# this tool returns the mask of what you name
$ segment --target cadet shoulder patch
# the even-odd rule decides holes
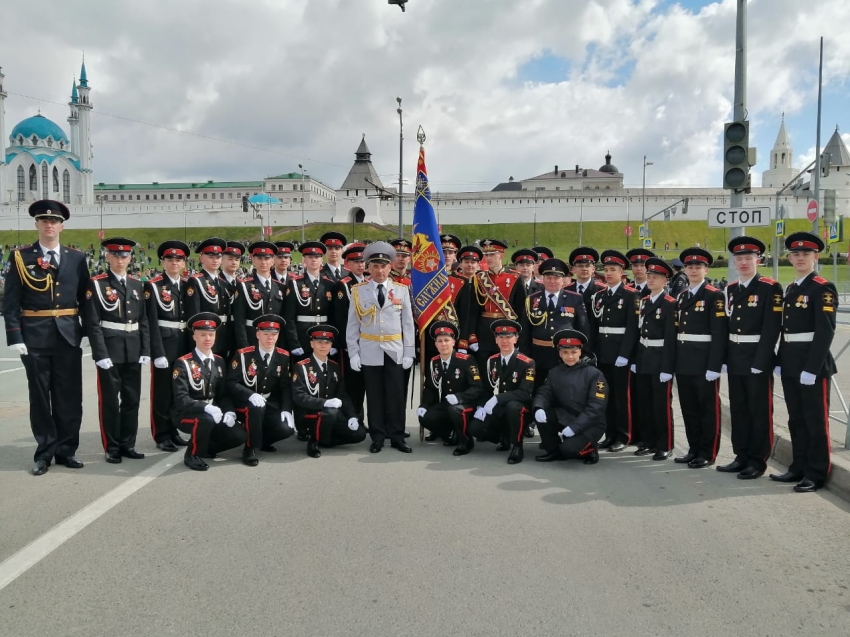
[[[823,311],[832,313],[835,311],[835,307],[836,301],[834,292],[828,291],[823,293],[822,297],[823,307]]]
[[[310,364],[311,360],[312,359],[308,358],[300,361],[298,363],[299,366],[302,366]]]
[[[194,287],[191,286],[190,285],[186,291],[187,296],[193,296],[194,294]]]
[[[239,359],[234,359],[232,362],[232,369],[237,369],[239,365],[238,360]]]
[[[520,353],[517,355],[517,359],[523,362],[528,363],[534,363],[533,359]]]
[[[817,276],[813,277],[813,281],[822,285],[827,284],[830,282],[826,279],[820,276],[815,275]]]
[[[466,360],[470,358],[471,357],[467,354],[458,352],[454,355],[459,359],[462,360]]]
[[[156,283],[162,280],[163,279],[162,275],[157,275],[157,276],[153,278],[148,281],[150,283]]]
[[[192,353],[189,353],[179,358],[178,360],[183,361],[188,360],[192,358]]]
[[[172,375],[175,380],[179,375],[179,370],[175,368]]]
[[[772,285],[777,283],[777,281],[769,277],[763,276],[759,279],[765,283]]]
[[[721,291],[717,288],[709,284],[706,284],[705,289],[708,291],[714,292],[718,292]]]
[[[146,300],[150,299],[151,295],[151,293],[149,290],[145,290],[144,295],[144,297]]]
[[[672,296],[665,294],[664,299],[669,302],[674,302],[676,301]]]
[[[337,298],[341,300],[344,298],[344,292],[341,290],[340,289],[337,293]]]
[[[107,278],[108,274],[106,273],[101,273],[103,274],[96,275],[92,277],[91,276],[91,280],[101,280]]]
[[[86,295],[86,299],[91,299],[93,295],[93,293],[91,290],[87,290]]]
[[[283,355],[289,356],[289,352],[286,350],[282,348],[277,347],[276,349],[275,347],[276,352]]]
[[[237,350],[237,353],[241,354],[248,353],[255,351],[255,346],[249,346],[244,348]]]

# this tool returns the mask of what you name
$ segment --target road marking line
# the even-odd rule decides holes
[[[56,526],[4,561],[0,565],[0,592],[40,561],[99,518],[172,467],[180,463],[170,454],[158,462],[99,498]]]

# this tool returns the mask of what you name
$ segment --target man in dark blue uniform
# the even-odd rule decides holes
[[[593,248],[582,246],[573,250],[569,256],[569,264],[571,268],[573,280],[565,289],[579,294],[584,298],[586,311],[589,318],[591,311],[591,300],[595,292],[605,290],[606,286],[595,278],[595,268],[599,258],[599,253]],[[592,350],[593,334],[586,334],[588,344]]]
[[[28,212],[35,220],[39,240],[31,246],[12,251],[9,258],[10,268],[6,275],[3,309],[8,346],[21,356],[28,380],[31,428],[37,444],[31,471],[35,476],[46,473],[53,459],[69,468],[83,468],[83,463],[76,457],[82,416],[82,351],[80,347],[83,336],[80,314],[84,305],[89,276],[84,253],[60,245],[60,236],[70,212],[64,204],[49,199],[32,203]]]
[[[233,312],[235,341],[237,349],[258,345],[254,324],[255,319],[266,314],[283,315],[284,287],[273,278],[272,263],[277,247],[268,241],[259,241],[251,244],[248,248],[253,266],[253,272],[239,280]],[[279,335],[278,343],[283,345],[283,340]]]
[[[220,322],[215,344],[215,352],[222,357],[227,357],[231,350],[229,318],[230,314],[230,299],[225,283],[218,275],[227,243],[224,239],[209,238],[199,244],[196,249],[202,268],[201,272],[189,278],[185,287],[185,309],[188,317],[201,312],[210,312],[219,316]]]

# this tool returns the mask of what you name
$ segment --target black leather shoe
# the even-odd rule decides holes
[[[652,456],[652,460],[657,461],[663,461],[667,459],[672,456],[672,451],[668,450],[668,451],[659,450]]]
[[[635,456],[642,456],[651,455],[657,452],[656,450],[645,446],[641,446],[634,453]]]
[[[599,455],[598,450],[593,450],[588,456],[584,458],[584,464],[592,465],[599,462]]]
[[[762,476],[765,472],[752,467],[748,467],[737,474],[737,478],[743,480],[749,480],[756,479]]]
[[[563,459],[559,453],[546,453],[546,454],[535,456],[535,461],[542,462],[550,462],[557,461]]]
[[[433,433],[429,433],[429,434],[425,436],[424,440],[427,442],[433,442],[438,440],[439,436]]]
[[[297,434],[297,440],[303,442],[305,442],[309,440],[309,435],[306,433],[301,432]]]
[[[116,452],[105,452],[105,462],[113,464],[118,464],[122,462],[122,458],[120,454]]]
[[[264,445],[261,447],[261,451],[266,452],[272,453],[277,451],[276,447],[273,445]]]
[[[383,442],[372,442],[369,449],[371,454],[372,453],[380,453],[384,445]]]
[[[675,463],[685,464],[689,464],[693,460],[697,459],[697,454],[690,452],[686,453],[688,454],[674,458]]]
[[[248,466],[257,466],[259,462],[258,458],[254,449],[250,447],[244,447],[242,455],[242,462]]]
[[[746,463],[736,459],[732,462],[726,465],[720,465],[716,467],[716,471],[727,473],[737,473],[742,471],[747,468],[748,468]]]
[[[522,462],[524,457],[524,451],[522,446],[518,445],[514,445],[512,448],[507,461],[508,464],[517,464]]]
[[[466,443],[462,441],[453,452],[453,456],[461,456],[469,454],[471,450],[470,446]]]
[[[621,442],[617,442],[609,446],[608,449],[609,452],[619,452],[625,449],[627,445],[625,443]]]
[[[443,446],[457,446],[458,444],[457,434],[453,431],[448,437],[443,440]]]
[[[508,451],[511,447],[510,446],[506,441],[502,441],[496,446],[495,450],[500,452],[504,451]]]
[[[203,459],[196,455],[190,455],[187,448],[187,452],[184,456],[184,464],[189,468],[196,471],[205,471],[210,467]]]
[[[807,478],[803,478],[794,488],[794,492],[804,493],[817,491],[823,485],[811,480]]]
[[[120,449],[119,452],[121,456],[131,459],[144,459],[145,455],[142,453],[138,452],[133,448],[128,448],[124,449]]]
[[[173,444],[178,447],[183,447],[188,445],[189,443],[178,434],[176,433],[169,438]]]
[[[601,449],[607,448],[613,445],[614,443],[614,439],[610,439],[606,437],[603,441],[598,444],[598,448]]]
[[[769,479],[777,482],[784,483],[797,483],[803,480],[804,476],[787,471],[787,472],[780,474],[770,474]]]
[[[704,468],[710,466],[711,462],[704,458],[696,457],[687,463],[689,468],[698,469]]]
[[[321,457],[321,452],[317,442],[312,440],[308,442],[307,449],[307,455],[313,458],[317,458]]]
[[[171,439],[166,439],[161,441],[156,444],[157,449],[168,452],[174,452],[178,451],[178,448]]]
[[[39,476],[44,474],[48,472],[50,462],[42,460],[36,460],[31,469],[31,474],[35,476]]]
[[[55,456],[55,461],[57,465],[63,465],[71,469],[79,469],[84,467],[83,462],[79,460],[76,456],[60,456]]]
[[[404,453],[412,453],[413,449],[405,442],[392,442],[391,445],[394,448]]]
[[[410,429],[405,429],[404,434],[404,438],[408,438],[412,435],[411,434],[409,430]]]

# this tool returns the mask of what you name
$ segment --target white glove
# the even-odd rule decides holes
[[[810,386],[815,384],[816,376],[808,372],[802,371],[800,376],[800,380],[801,384]]]
[[[295,349],[293,349],[291,353],[296,356],[300,356],[304,354],[304,352],[303,348],[299,347]]]
[[[412,357],[403,357],[402,362],[403,369],[408,369],[412,367],[414,360]]]
[[[545,410],[541,409],[537,409],[535,412],[535,418],[536,422],[541,423],[547,423],[547,418]]]
[[[631,364],[630,367],[630,371],[633,373],[637,373],[636,370],[636,364]]]
[[[472,351],[474,353],[478,351],[479,347],[478,343],[472,343],[471,345],[470,343],[469,350]]]
[[[774,369],[774,373],[777,377],[781,377],[781,366],[776,366]]]
[[[330,351],[330,355],[333,356],[337,354],[338,352],[337,348],[333,347],[331,347]]]
[[[483,407],[479,407],[476,411],[474,415],[474,418],[482,421],[486,419],[487,413]]]
[[[755,368],[751,368],[751,373],[755,375],[761,374],[762,372],[763,371]]]
[[[457,349],[458,353],[466,354],[467,352],[467,350],[465,349]]]
[[[493,410],[498,403],[497,396],[492,396],[485,404],[483,408],[488,414],[492,414]]]
[[[139,360],[139,364],[143,365],[147,365],[151,363],[151,358],[148,356],[140,356]]]
[[[570,426],[568,426],[560,433],[563,437],[567,438],[575,436],[575,432],[572,430]]]
[[[291,429],[295,430],[294,416],[292,412],[286,411],[281,411],[281,422],[288,426]]]
[[[160,369],[165,369],[169,367],[168,361],[166,357],[157,357],[153,362],[155,368]]]
[[[233,412],[226,412],[223,416],[223,423],[229,427],[233,427],[236,423],[236,414]]]
[[[357,418],[350,418],[348,422],[348,428],[352,431],[356,431],[359,427],[359,422]]]
[[[727,366],[726,364],[722,364],[721,371],[721,373],[725,374],[728,373]]]
[[[672,378],[672,374],[666,373],[660,373],[659,380],[663,383],[669,382]]]
[[[324,406],[326,408],[340,408],[342,405],[342,401],[337,398],[333,398],[325,401]]]
[[[627,365],[628,365],[628,359],[624,357],[620,356],[619,355],[615,362],[615,367],[623,367]]]
[[[361,361],[360,356],[355,354],[355,355],[350,357],[350,365],[352,370],[357,372],[361,371]]]
[[[223,415],[222,410],[218,407],[211,404],[204,407],[204,411],[211,416],[216,424],[221,423]]]
[[[427,413],[427,409],[424,407],[418,407],[417,412],[417,416],[420,418],[424,417]]]
[[[714,372],[709,370],[707,370],[705,376],[706,381],[712,382],[718,379],[722,375],[718,372]]]
[[[107,370],[113,367],[113,363],[110,358],[106,358],[98,361],[96,361],[96,365],[102,369]]]
[[[89,339],[87,336],[83,336],[81,340],[80,347],[81,348],[86,348],[90,347]]]
[[[457,405],[459,401],[457,397],[453,394],[449,394],[445,396],[445,398],[446,402],[451,405]]]
[[[256,407],[263,407],[266,405],[266,401],[264,397],[257,393],[253,393],[249,398],[249,402]]]
[[[28,349],[24,343],[15,344],[8,346],[13,350],[21,356],[25,356],[28,355]]]

